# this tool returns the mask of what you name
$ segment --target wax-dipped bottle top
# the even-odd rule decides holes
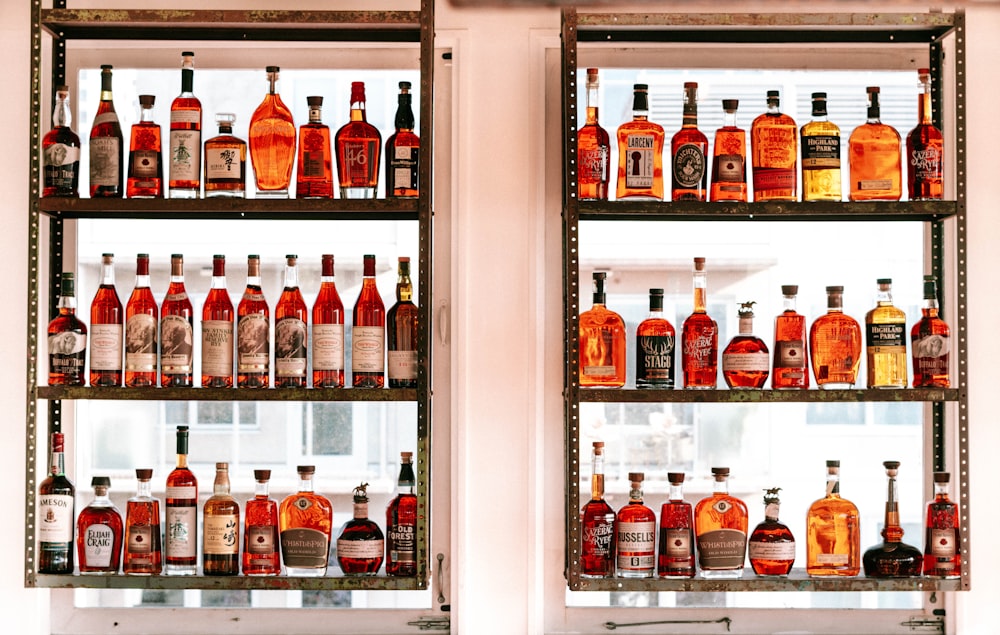
[[[378,185],[379,163],[381,148],[381,135],[376,127],[366,121],[366,102],[364,82],[352,82],[350,101],[350,120],[339,129],[335,137],[338,176],[341,198],[356,199],[370,199],[375,197]]]
[[[377,288],[375,276],[375,255],[364,255],[362,287],[353,309],[352,330],[352,386],[358,388],[382,388],[385,383],[385,344],[386,316],[384,304]]]

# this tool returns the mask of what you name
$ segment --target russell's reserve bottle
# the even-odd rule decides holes
[[[398,281],[396,287],[396,301],[386,314],[387,354],[386,370],[389,388],[417,388],[417,376],[418,306],[412,301],[413,289],[410,277],[410,257],[398,257]]]
[[[356,388],[383,388],[385,381],[385,346],[386,315],[384,305],[377,288],[375,276],[375,255],[368,254],[363,257],[363,276],[361,290],[353,308],[352,325],[352,386]]]
[[[126,510],[123,573],[130,575],[159,575],[162,570],[162,544],[160,514],[160,501],[151,494],[151,481],[153,469],[139,468],[135,470],[138,485],[136,495],[127,501]]]
[[[128,198],[163,198],[163,172],[161,128],[154,120],[153,111],[155,95],[139,95],[140,120],[131,126],[126,186],[126,194]]]
[[[312,308],[312,350],[313,388],[343,388],[345,383],[345,309],[335,284],[334,255],[325,253],[321,258],[321,269],[320,288]]]
[[[751,139],[753,186],[753,201],[797,201],[797,143],[798,131],[795,121],[787,114],[780,112],[780,104],[779,91],[770,89],[767,93],[767,111],[755,118],[751,126]]]
[[[664,193],[663,170],[663,152],[665,140],[665,134],[661,125],[649,121],[648,84],[635,84],[633,88],[633,119],[617,128],[617,139],[619,158],[616,193],[617,199],[648,200],[663,200]]]
[[[921,319],[912,327],[910,334],[913,366],[913,387],[929,387],[946,388],[950,387],[950,328],[939,316],[937,293],[936,276],[928,275],[923,278],[923,303]]]
[[[181,54],[182,58],[181,77],[181,92],[172,102],[170,110],[169,167],[169,198],[198,198],[200,192],[202,107],[200,101],[193,93],[194,61],[194,52],[186,51]]]
[[[417,574],[416,537],[416,527],[418,516],[418,500],[414,491],[416,480],[412,464],[412,452],[400,452],[400,461],[401,465],[397,483],[397,494],[386,508],[386,574],[390,576],[413,576]]]
[[[894,578],[917,577],[921,575],[923,564],[923,553],[918,549],[902,542],[903,530],[901,526],[898,507],[896,479],[900,463],[896,461],[884,461],[888,482],[888,490],[885,508],[885,520],[882,532],[883,542],[866,550],[862,556],[862,560],[865,576],[871,578]]]
[[[705,257],[694,257],[693,286],[694,310],[685,320],[682,327],[682,349],[681,354],[684,388],[701,389],[711,389],[716,387],[718,371],[718,326],[715,320],[707,314],[707,275]]]
[[[118,573],[122,557],[123,523],[121,515],[109,497],[110,478],[106,476],[94,476],[91,482],[94,492],[94,499],[81,511],[77,520],[76,540],[79,571],[83,574],[109,575]]]
[[[779,487],[765,490],[764,502],[765,506],[765,520],[757,525],[748,540],[748,558],[755,573],[760,576],[787,576],[791,570],[795,559],[795,540],[789,528],[779,521],[779,511],[780,501],[778,497]]]
[[[599,69],[589,67],[586,72],[586,122],[577,132],[578,196],[579,200],[607,200],[610,180],[610,138],[607,132],[599,123]]]
[[[246,187],[247,143],[232,134],[236,117],[235,113],[221,112],[216,114],[215,120],[218,127],[218,135],[206,140],[204,146],[204,184],[206,197],[221,197],[244,198]]]
[[[329,127],[322,123],[322,96],[307,96],[309,115],[308,122],[299,128],[298,157],[296,179],[296,198],[333,198],[332,161],[332,153]]]
[[[866,314],[865,320],[866,332],[866,354],[869,388],[905,388],[907,384],[907,362],[905,316],[904,312],[893,305],[891,290],[891,278],[882,278],[877,280],[876,306]]]
[[[897,200],[901,199],[901,165],[900,136],[896,130],[880,121],[879,87],[867,87],[868,105],[866,123],[855,128],[849,139],[850,201]]]
[[[242,560],[242,573],[248,576],[268,576],[277,575],[281,573],[280,551],[278,535],[279,519],[277,502],[269,496],[269,482],[271,471],[264,469],[254,470],[255,488],[254,496],[245,503],[245,515],[244,542]]]
[[[121,198],[124,194],[124,142],[120,123],[113,104],[112,81],[112,65],[101,65],[101,85],[100,102],[91,128],[89,144],[90,178],[90,197],[95,198]]]
[[[197,566],[198,520],[198,485],[197,480],[187,463],[189,432],[188,426],[176,426],[176,446],[177,460],[175,468],[169,473],[166,481],[165,506],[165,553],[166,573],[170,575],[195,575]]]
[[[753,300],[741,304],[738,312],[739,334],[732,338],[722,353],[722,375],[729,388],[747,388],[758,389],[763,387],[770,372],[770,353],[763,340],[753,333]]]
[[[609,578],[615,575],[615,524],[616,514],[604,497],[605,484],[604,463],[604,441],[594,441],[592,450],[591,499],[582,507],[580,516],[581,532],[580,576],[588,578]]]
[[[335,138],[338,178],[341,198],[350,199],[374,199],[377,193],[381,147],[381,135],[376,127],[367,122],[365,88],[363,82],[351,82],[350,120],[337,131]]]
[[[185,288],[182,254],[172,254],[171,259],[171,272],[169,285],[160,310],[160,383],[162,387],[191,387],[193,383],[193,307]]]
[[[694,511],[697,548],[701,576],[707,578],[741,578],[743,570],[746,552],[748,521],[748,512],[745,503],[738,498],[729,494],[728,487],[729,467],[713,467],[714,486],[712,496],[704,498],[697,503]]]
[[[707,201],[707,163],[708,139],[697,127],[697,90],[698,86],[696,82],[684,82],[684,91],[682,128],[671,138],[672,174],[672,200],[677,201],[685,200],[700,201]]]
[[[225,256],[217,253],[213,258],[213,269],[210,289],[203,306],[201,326],[201,386],[208,387],[233,388],[234,370],[234,309],[227,290],[225,274]]]
[[[723,126],[716,130],[713,147],[712,179],[710,193],[710,201],[738,201],[745,202],[749,199],[746,174],[746,132],[737,126],[736,115],[739,103],[737,99],[726,99],[722,101],[724,114]]]
[[[934,125],[932,115],[932,99],[930,70],[922,67],[918,72],[921,90],[918,96],[918,115],[919,123],[907,134],[906,143],[908,196],[910,200],[938,200],[943,198],[943,177],[944,155],[943,136],[940,130]]]
[[[385,146],[386,197],[417,197],[419,193],[419,138],[414,132],[415,120],[412,108],[411,82],[401,81],[399,87],[398,103],[394,121],[395,131],[387,140]]]
[[[674,387],[674,370],[675,328],[664,318],[663,305],[664,290],[660,288],[649,289],[649,314],[638,326],[636,330],[636,388],[662,388],[669,389]]]
[[[222,576],[237,575],[240,571],[240,508],[236,500],[231,496],[228,469],[228,463],[219,461],[216,465],[216,473],[213,489],[213,494],[205,503],[203,509],[203,570],[205,575],[217,575]]]
[[[47,342],[49,362],[48,385],[53,386],[58,385],[83,386],[86,382],[85,368],[87,341],[87,326],[76,316],[75,275],[71,272],[63,272],[60,277],[60,293],[57,306],[59,312],[49,323],[47,329]]]
[[[127,302],[125,312],[125,386],[130,387],[149,387],[157,385],[157,377],[158,361],[157,356],[158,306],[150,288],[149,255],[145,253],[139,253],[136,260],[136,278],[134,287]]]
[[[385,546],[384,535],[376,523],[368,518],[368,510],[367,483],[363,483],[353,490],[353,517],[343,525],[336,541],[337,560],[345,576],[375,576],[380,569],[384,558]]]
[[[269,308],[261,287],[260,256],[251,253],[248,257],[246,287],[237,308],[236,349],[237,384],[239,388],[267,388],[269,384],[270,362],[270,327]]]
[[[659,530],[659,544],[657,572],[660,577],[695,577],[694,528],[692,505],[684,500],[683,491],[684,474],[679,472],[671,472],[667,474],[670,487],[668,498],[661,507]]]
[[[840,130],[839,127],[828,119],[827,108],[827,93],[816,92],[812,94],[812,120],[801,127],[802,177],[802,201],[842,201]]]
[[[299,289],[297,261],[297,256],[290,254],[286,256],[283,289],[275,308],[275,388],[294,387],[306,388],[307,384],[308,318],[308,308]]]
[[[656,565],[655,549],[656,529],[655,513],[643,503],[642,484],[644,480],[644,472],[631,472],[628,477],[631,484],[628,503],[619,510],[615,525],[615,539],[616,569],[618,577],[633,578],[652,578]]]
[[[857,507],[850,501],[841,497],[839,476],[840,460],[826,460],[826,492],[824,497],[812,503],[806,514],[806,573],[811,576],[837,576],[852,577],[858,575],[861,565],[860,538],[860,517]]]
[[[266,70],[269,87],[268,93],[252,115],[249,130],[249,147],[255,178],[258,198],[288,198],[288,192],[296,155],[296,130],[291,112],[283,102],[276,89],[280,68],[276,66],[267,66]]]
[[[90,316],[90,386],[121,386],[123,378],[123,357],[124,311],[115,287],[113,253],[103,253],[102,260],[100,284],[91,303]]]
[[[581,387],[623,387],[626,380],[626,333],[624,321],[619,314],[607,308],[606,304],[605,283],[608,272],[596,271],[592,273],[594,287],[592,308],[582,313],[579,318],[579,383]]]
[[[313,482],[315,467],[310,465],[297,467],[300,481],[298,492],[283,499],[279,507],[279,532],[281,544],[281,554],[286,573],[290,576],[321,577],[326,574],[332,530],[333,507],[327,498],[315,492]]]
[[[933,476],[934,488],[934,499],[927,504],[925,547],[923,561],[923,575],[927,577],[944,578],[961,578],[961,538],[958,505],[949,498],[949,488],[950,474],[946,472],[935,472]]]
[[[38,573],[51,574],[72,574],[74,569],[74,512],[75,490],[74,484],[65,476],[64,435],[60,432],[53,432],[50,437],[50,459],[48,476],[39,484],[38,497],[37,528],[38,550]]]
[[[784,309],[775,319],[774,332],[774,348],[771,383],[773,389],[804,389],[809,387],[809,379],[806,317],[796,312],[797,285],[781,285]]]
[[[79,196],[79,167],[81,144],[79,136],[71,129],[72,119],[69,88],[65,85],[56,86],[51,130],[44,135],[42,142],[43,164],[43,182],[42,197],[70,197],[75,198]]]
[[[818,386],[825,389],[844,389],[853,387],[857,380],[862,354],[862,341],[860,325],[855,319],[843,312],[843,286],[827,286],[826,290],[827,296],[827,313],[817,318],[810,327],[809,347],[811,354],[812,370]]]

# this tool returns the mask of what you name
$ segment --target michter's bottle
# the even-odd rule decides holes
[[[169,285],[160,310],[160,357],[161,387],[189,387],[193,385],[193,307],[186,291],[184,282],[183,255],[174,253],[171,257],[171,272]]]
[[[411,82],[401,81],[399,85],[398,107],[395,116],[395,132],[387,140],[385,145],[386,191],[387,197],[417,197],[419,193],[419,138],[414,132],[415,120],[412,108]]]
[[[842,201],[840,138],[840,128],[828,119],[827,110],[827,93],[816,92],[812,94],[812,120],[801,128],[802,175],[802,201]]]
[[[266,70],[269,87],[268,93],[252,115],[249,130],[249,146],[259,198],[288,198],[288,192],[296,155],[296,140],[295,125],[291,112],[283,102],[276,89],[280,68],[276,66],[267,66]]]
[[[631,485],[628,504],[619,510],[615,526],[615,547],[617,576],[629,578],[651,578],[655,569],[655,550],[656,524],[654,512],[643,503],[642,485],[644,478],[644,472],[633,472],[628,474]]]
[[[638,326],[636,332],[636,387],[641,388],[674,388],[674,365],[675,331],[673,326],[664,318],[663,305],[664,290],[660,288],[649,289],[649,315]]]
[[[254,470],[255,488],[254,496],[245,503],[245,520],[242,571],[244,575],[253,576],[278,575],[281,570],[280,554],[278,534],[279,519],[277,502],[269,496],[269,488],[270,470],[260,469]]]
[[[232,112],[217,113],[215,118],[218,128],[218,135],[205,141],[204,182],[206,197],[228,197],[241,198],[245,197],[246,179],[247,143],[232,134],[236,116]]]
[[[772,389],[804,389],[809,387],[809,379],[806,318],[795,310],[798,285],[781,285],[785,310],[775,318],[774,335],[774,351],[772,369]]]
[[[827,460],[826,465],[827,472],[825,496],[813,502],[807,512],[806,521],[806,571],[809,576],[836,576],[853,577],[859,573],[861,566],[860,537],[860,519],[857,507],[850,501],[841,497],[839,477],[840,460]]]
[[[234,348],[234,309],[227,290],[225,274],[225,256],[217,253],[213,258],[213,271],[210,289],[203,306],[201,327],[202,337],[201,351],[202,363],[201,386],[233,388]]]
[[[809,348],[811,352],[812,368],[818,387],[828,389],[838,389],[851,388],[856,382],[862,356],[862,338],[860,326],[856,320],[843,312],[843,286],[827,286],[826,290],[827,294],[827,313],[816,319],[810,328]]]
[[[663,577],[695,577],[694,535],[694,524],[691,504],[685,501],[683,495],[684,474],[671,472],[668,476],[670,487],[668,498],[661,508],[659,531],[658,576]]]
[[[39,484],[38,497],[37,528],[38,548],[38,572],[50,574],[72,574],[74,569],[74,551],[73,547],[75,486],[65,475],[64,450],[64,435],[60,432],[53,432],[50,438],[50,452],[49,475]]]
[[[380,569],[384,558],[385,543],[383,533],[376,523],[368,518],[367,483],[363,483],[353,490],[353,518],[343,526],[337,540],[337,560],[345,576],[375,576]]]
[[[879,87],[867,87],[868,106],[866,123],[854,129],[849,139],[850,201],[899,200],[901,196],[901,166],[900,137],[896,129],[880,122]]]
[[[918,72],[921,90],[918,96],[918,113],[919,123],[907,136],[906,143],[908,195],[910,200],[934,200],[943,198],[943,173],[944,159],[943,136],[940,130],[934,126],[932,115],[931,80],[929,69],[921,68]]]
[[[681,356],[684,379],[684,388],[701,389],[716,388],[718,369],[718,325],[707,313],[707,275],[705,258],[697,256],[694,260],[693,282],[694,306],[692,314],[685,319],[682,329],[682,347]]]
[[[307,100],[309,107],[309,122],[299,128],[298,164],[296,182],[296,198],[333,198],[332,163],[332,154],[329,127],[322,123],[322,96],[308,96]]]
[[[961,537],[959,529],[959,514],[958,505],[950,500],[948,492],[949,488],[950,474],[946,472],[935,472],[933,476],[934,486],[934,499],[927,504],[926,535],[923,563],[923,575],[928,577],[957,578],[961,576]]]
[[[195,198],[199,197],[201,168],[201,141],[202,107],[200,101],[193,93],[194,53],[187,51],[182,53],[181,84],[181,92],[172,102],[170,112],[170,131],[169,192],[170,198]]]
[[[52,129],[43,137],[42,144],[44,170],[42,196],[79,197],[79,166],[81,143],[78,135],[71,129],[72,117],[70,105],[69,87],[60,84],[55,91],[55,102],[52,119]]]
[[[195,575],[197,566],[198,520],[197,510],[198,496],[198,485],[197,480],[187,463],[189,426],[177,426],[176,435],[177,464],[167,477],[166,486],[165,517],[166,521],[165,552],[166,573],[176,575]]]
[[[624,321],[619,314],[606,308],[605,282],[608,273],[601,271],[593,272],[594,291],[592,308],[582,313],[579,318],[579,383],[581,387],[621,387],[626,383],[626,337]]]
[[[578,196],[580,200],[607,200],[610,177],[610,138],[607,132],[599,123],[599,69],[589,67],[586,72],[586,122],[577,132]]]
[[[265,388],[269,387],[270,351],[270,333],[269,308],[261,287],[260,256],[251,253],[248,257],[246,287],[237,308],[236,345],[237,384],[239,388]]]
[[[216,473],[213,489],[213,494],[204,504],[203,568],[205,575],[237,575],[240,570],[240,506],[231,495],[228,471],[228,463],[219,461],[216,465]]]
[[[684,200],[703,201],[707,200],[707,158],[708,144],[707,137],[697,128],[697,82],[685,82],[684,87],[683,116],[681,129],[673,135],[671,142],[672,168],[672,200],[677,201]]]
[[[410,258],[405,256],[398,258],[398,281],[396,287],[396,303],[386,312],[387,354],[387,365],[388,387],[393,388],[415,388],[417,384],[417,374],[418,306],[412,301],[413,288],[410,276]]]
[[[140,95],[140,121],[131,127],[130,136],[128,171],[126,185],[126,194],[128,198],[163,198],[163,168],[160,126],[153,121],[154,95]]]
[[[384,304],[378,291],[375,276],[375,255],[368,254],[363,257],[363,275],[362,286],[354,306],[352,316],[352,386],[358,388],[382,388],[385,384],[385,344],[386,316]]]
[[[614,558],[615,554],[615,513],[604,497],[605,480],[604,469],[604,442],[594,441],[592,453],[591,498],[581,509],[581,546],[580,569],[581,576],[589,578],[604,578],[613,577],[615,572]]]
[[[412,464],[412,452],[400,452],[401,465],[397,485],[397,495],[388,505],[386,511],[386,574],[390,576],[415,576],[417,567],[416,544],[416,527],[418,515],[418,501],[414,490],[416,482]]]
[[[755,574],[762,576],[787,576],[791,570],[795,559],[795,540],[789,528],[778,520],[780,501],[778,497],[779,487],[765,490],[764,502],[765,506],[765,520],[757,525],[750,537],[748,544],[748,557]]]
[[[889,578],[916,577],[921,575],[923,563],[923,555],[918,548],[902,543],[903,531],[900,525],[898,506],[896,478],[900,463],[896,461],[884,461],[888,480],[888,492],[885,510],[885,520],[882,532],[884,542],[866,550],[862,558],[863,566],[866,577],[875,578]]]
[[[289,254],[286,258],[283,289],[276,306],[274,331],[275,343],[275,387],[307,387],[308,309],[300,292],[298,280],[297,255]]]
[[[905,388],[907,384],[907,363],[905,321],[905,313],[893,305],[891,293],[891,278],[877,279],[876,307],[866,314],[866,350],[869,388]]]
[[[765,342],[753,333],[753,300],[741,304],[738,311],[739,325],[739,334],[731,339],[722,353],[722,373],[727,385],[731,388],[763,388],[770,371],[770,355]]]
[[[113,104],[112,81],[112,65],[101,65],[101,89],[100,100],[90,134],[90,197],[95,198],[101,197],[120,198],[124,196],[124,142],[119,120]]]
[[[335,283],[334,255],[325,253],[321,258],[321,278],[319,291],[312,309],[313,330],[312,335],[312,350],[313,388],[340,388],[344,386],[345,378],[345,311]]]
[[[141,252],[136,259],[136,276],[135,285],[126,305],[125,316],[125,385],[129,387],[145,387],[157,385],[157,359],[158,307],[150,288],[149,255]]]
[[[633,119],[619,126],[617,133],[619,160],[616,193],[617,199],[652,200],[663,200],[664,192],[662,156],[665,140],[665,135],[662,126],[649,121],[648,84],[635,84],[633,99]]]
[[[714,487],[712,496],[700,500],[695,507],[694,514],[698,556],[702,578],[738,578],[742,576],[746,551],[748,523],[748,512],[745,503],[738,498],[730,495],[728,489],[729,467],[716,467],[711,469],[714,479]]]
[[[313,477],[316,467],[309,465],[297,467],[300,480],[298,492],[283,499],[279,507],[279,527],[282,559],[288,576],[321,577],[326,574],[332,530],[333,507],[328,499],[314,491]]]
[[[746,158],[746,131],[736,126],[736,117],[739,101],[735,99],[726,99],[722,101],[724,113],[724,125],[715,132],[710,197],[710,201],[747,201]]]
[[[946,388],[950,387],[949,361],[950,357],[950,328],[938,315],[938,306],[936,276],[927,275],[923,281],[923,291],[924,301],[921,318],[910,330],[914,379],[913,387],[933,387]]]
[[[779,110],[780,102],[779,91],[770,89],[767,93],[767,111],[754,119],[751,128],[751,143],[753,174],[753,193],[754,201],[797,201],[797,142],[798,132],[794,119]]]
[[[94,499],[80,514],[77,520],[77,550],[80,574],[110,575],[118,573],[122,556],[123,522],[120,512],[116,509],[109,496],[110,478],[106,476],[94,476],[91,482],[94,492]]]
[[[381,152],[381,135],[377,129],[366,121],[366,102],[364,82],[352,82],[350,102],[350,120],[337,131],[335,138],[338,176],[341,198],[350,199],[375,199],[378,184],[379,168],[379,160]]]
[[[58,303],[58,313],[49,324],[47,330],[48,353],[49,359],[48,385],[70,385],[83,386],[86,382],[85,366],[87,342],[87,327],[76,315],[75,278],[73,272],[62,272],[60,279],[60,293]]]
[[[123,377],[122,367],[124,310],[115,287],[113,254],[105,252],[102,256],[101,277],[99,287],[91,304],[90,335],[90,386],[121,386]]]

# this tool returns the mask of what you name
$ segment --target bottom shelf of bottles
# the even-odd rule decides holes
[[[213,590],[276,590],[281,591],[304,590],[421,590],[427,588],[427,580],[418,576],[392,577],[386,575],[357,577],[331,575],[319,577],[279,576],[236,576],[172,575],[144,576],[122,575],[69,575],[29,574],[26,586],[42,588],[95,588],[118,589],[190,589]]]
[[[629,592],[642,591],[665,592],[730,592],[753,591],[822,592],[874,591],[962,591],[961,579],[948,579],[921,577],[897,578],[867,578],[862,575],[855,577],[811,577],[802,569],[794,569],[785,577],[758,576],[750,569],[745,569],[740,578],[724,579],[684,578],[680,577],[654,578],[581,578],[570,581],[570,589],[576,591],[612,591]]]

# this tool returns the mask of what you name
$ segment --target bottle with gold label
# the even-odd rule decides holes
[[[869,388],[905,388],[908,382],[907,373],[907,362],[905,316],[904,312],[893,304],[890,278],[882,278],[877,280],[876,306],[866,314],[865,322],[866,336],[866,353]]]
[[[801,128],[802,178],[802,201],[842,201],[840,129],[835,123],[829,121],[827,111],[827,93],[816,92],[812,94],[812,120]]]
[[[328,499],[314,491],[313,479],[316,466],[304,465],[297,467],[300,481],[298,492],[286,497],[279,506],[279,530],[282,560],[287,576],[321,577],[326,574],[332,530],[333,507]]]

